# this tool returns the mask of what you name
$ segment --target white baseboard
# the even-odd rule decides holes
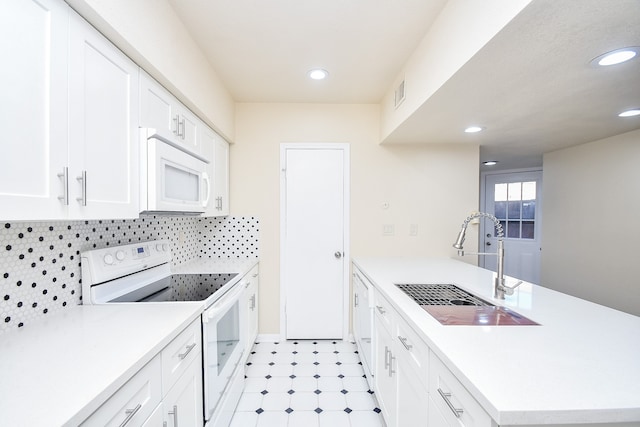
[[[257,342],[277,342],[281,341],[281,338],[280,334],[258,334],[257,338],[256,339]]]

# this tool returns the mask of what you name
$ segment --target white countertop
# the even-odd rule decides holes
[[[0,337],[0,365],[2,372],[0,383],[0,425],[16,427],[23,426],[76,426],[92,413],[187,326],[200,315],[202,308],[200,303],[176,303],[172,304],[118,304],[91,306],[76,306],[19,330],[6,333]]]
[[[640,317],[628,314],[531,284],[525,283],[503,301],[493,298],[493,272],[451,259],[405,258],[357,258],[353,261],[424,339],[434,353],[441,359],[496,422],[501,425],[545,424],[556,423],[634,422],[640,423]],[[393,284],[397,283],[453,283],[497,305],[503,305],[541,324],[541,326],[443,326]],[[509,279],[506,284],[512,285],[515,280]]]

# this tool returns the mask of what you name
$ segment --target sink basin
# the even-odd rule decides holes
[[[492,306],[494,305],[452,284],[396,284],[396,286],[402,290],[416,302],[420,305],[439,306]]]
[[[540,325],[535,322],[507,308],[494,305],[452,284],[397,284],[395,285],[409,296],[426,311],[443,325],[466,325],[489,326],[527,325]]]

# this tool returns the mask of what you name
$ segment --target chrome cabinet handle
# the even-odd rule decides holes
[[[387,346],[385,346],[385,356],[384,363],[385,369],[389,370],[388,353],[390,353]]]
[[[336,251],[334,254],[335,258],[338,259],[342,258],[342,252],[340,251]]]
[[[141,409],[142,405],[138,403],[134,409],[127,409],[126,408],[125,413],[127,416],[123,422],[121,423],[119,427],[123,427],[127,425],[135,415],[140,409]]]
[[[62,201],[64,205],[68,206],[69,204],[69,190],[68,171],[68,167],[64,167],[62,173],[57,174],[57,176],[63,180],[63,195],[58,197],[58,199]]]
[[[396,357],[392,355],[391,351],[390,350],[389,367],[389,377],[392,377],[395,372],[397,371],[393,370],[393,362],[396,358]]]
[[[178,427],[178,406],[176,405],[173,406],[173,411],[169,411],[168,414],[173,416],[174,423],[174,427]]]
[[[358,293],[354,294],[354,307],[358,307],[358,294],[356,294]]]
[[[175,129],[173,131],[174,134],[178,136],[179,136],[179,115],[175,115],[177,116],[173,117],[173,121],[175,125]]]
[[[192,344],[186,347],[186,351],[183,353],[178,354],[178,356],[180,360],[184,360],[191,351],[196,347],[196,343],[192,343]]]
[[[180,135],[182,139],[185,140],[186,128],[185,124],[186,120],[186,119],[183,118],[183,119],[180,123],[182,127],[182,131],[180,132],[179,133],[179,137]]]
[[[252,311],[255,310],[256,306],[256,294],[254,293],[251,298],[252,306],[251,304],[251,309]]]
[[[449,393],[443,392],[441,388],[437,388],[438,392],[445,401],[447,405],[457,418],[460,418],[461,414],[465,411],[463,409],[459,409],[455,407],[451,401],[450,402],[451,393]]]
[[[413,347],[411,344],[407,344],[408,339],[403,337],[399,335],[398,334],[398,338],[403,345],[406,349],[406,350],[411,351],[412,346]]]
[[[80,202],[81,206],[87,206],[87,180],[86,176],[87,174],[86,170],[83,170],[81,175],[76,178],[81,184],[81,197],[76,198],[77,201]]]
[[[387,312],[382,308],[384,307],[378,306],[376,306],[376,307],[380,314],[384,315]]]

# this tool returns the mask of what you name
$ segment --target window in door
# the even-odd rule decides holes
[[[503,227],[506,238],[521,239],[535,239],[536,220],[535,216],[536,200],[536,181],[522,182],[496,183],[494,190],[494,201],[495,215],[500,221]]]

